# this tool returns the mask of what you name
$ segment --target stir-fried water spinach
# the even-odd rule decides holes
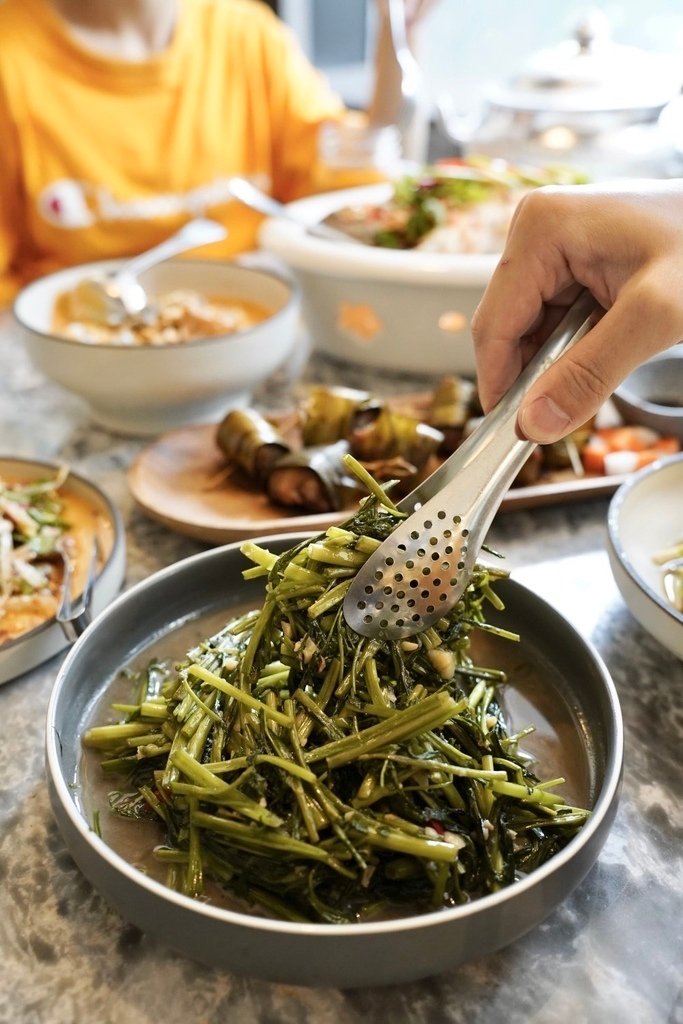
[[[90,728],[83,743],[103,753],[103,771],[126,777],[126,784],[110,795],[112,810],[124,816],[155,819],[165,834],[154,855],[168,867],[168,885],[198,898],[210,879],[266,914],[290,920],[340,923],[453,906],[504,887],[548,859],[574,836],[589,812],[567,805],[556,791],[563,779],[539,780],[517,745],[522,734],[509,735],[497,693],[502,671],[473,664],[469,635],[478,629],[516,637],[486,624],[485,605],[502,606],[494,585],[506,572],[478,565],[463,599],[434,627],[406,641],[382,642],[361,637],[345,624],[341,602],[358,568],[397,524],[398,511],[379,486],[368,480],[371,494],[346,524],[276,555],[250,542],[241,549],[254,564],[243,575],[264,578],[263,606],[229,622],[220,632],[196,646],[181,665],[151,664],[143,675],[138,701],[116,706],[124,721]]]

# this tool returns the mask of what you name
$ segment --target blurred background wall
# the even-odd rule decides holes
[[[425,27],[422,51],[424,72],[433,93],[450,93],[462,108],[476,107],[489,80],[508,77],[534,52],[571,36],[576,23],[590,11],[598,9],[608,17],[615,41],[665,53],[679,53],[683,64],[683,3],[673,0],[617,0],[609,3],[589,4],[580,0],[440,0]],[[350,105],[362,106],[367,101],[370,79],[367,57],[372,48],[374,25],[372,0],[274,0],[270,3],[293,28],[311,59],[322,68]]]

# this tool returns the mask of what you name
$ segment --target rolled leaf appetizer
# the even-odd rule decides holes
[[[348,450],[348,443],[342,440],[332,445],[324,445],[289,453],[278,460],[269,473],[266,486],[269,499],[279,505],[320,513],[335,511],[343,507],[353,485],[341,460]]]
[[[219,446],[231,463],[237,466],[249,477],[262,486],[265,482],[273,466],[278,460],[291,451],[291,447],[275,427],[263,416],[254,410],[241,408],[229,411],[217,428],[216,440]]]
[[[302,443],[305,448],[331,444],[349,436],[354,427],[367,418],[373,418],[379,408],[379,402],[371,396],[369,392],[345,387],[332,387],[318,386],[312,388],[302,408],[301,417]]]
[[[442,378],[433,393],[427,417],[429,423],[444,434],[444,440],[439,449],[442,454],[451,454],[462,443],[466,421],[474,414],[476,386],[470,381],[459,377],[451,376]]]
[[[429,458],[436,453],[445,439],[442,432],[416,418],[392,411],[388,407],[384,407],[372,422],[354,430],[350,437],[350,450],[352,455],[362,463],[371,463],[400,456],[415,467],[415,472],[421,471],[425,466]]]

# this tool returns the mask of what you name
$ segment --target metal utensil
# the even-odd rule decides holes
[[[418,62],[408,43],[404,0],[389,0],[388,8],[390,31],[393,49],[400,71],[401,106],[398,126],[401,137],[402,154],[405,159],[421,164],[427,160],[429,121],[425,99],[426,92],[424,78]]]
[[[88,278],[80,282],[77,288],[76,302],[85,307],[86,318],[95,319],[109,326],[119,326],[129,320],[140,320],[153,314],[146,292],[139,280],[139,275],[154,266],[182,252],[224,239],[228,233],[225,227],[217,222],[203,218],[198,218],[187,223],[177,232],[159,244],[134,257],[112,273],[99,277]]]
[[[583,292],[507,393],[461,446],[425,481],[398,503],[398,508],[409,515],[363,564],[344,599],[344,614],[349,625],[361,635],[394,639],[409,636],[431,625],[455,605],[466,588],[488,528],[505,494],[536,444],[519,438],[515,424],[521,403],[530,387],[558,357],[588,332],[598,316],[598,308],[590,293]]]
[[[288,207],[259,189],[246,179],[239,177],[232,177],[229,184],[230,191],[234,198],[256,211],[266,216],[288,220],[301,226],[311,235],[327,240],[357,243],[358,240],[345,232],[324,223],[310,224],[295,216]]]
[[[97,575],[100,553],[98,539],[93,537],[85,584],[82,593],[75,600],[72,595],[72,585],[74,570],[72,557],[64,545],[57,545],[63,564],[63,574],[60,603],[56,616],[57,621],[67,639],[72,643],[85,631],[91,620],[90,612],[93,589]]]
[[[676,610],[683,611],[683,557],[678,557],[667,562],[662,566],[663,580],[663,588],[667,598]]]

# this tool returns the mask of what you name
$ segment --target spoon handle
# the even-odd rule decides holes
[[[271,218],[284,219],[303,227],[310,235],[333,241],[341,241],[347,243],[357,241],[348,234],[325,223],[308,224],[293,215],[285,204],[280,202],[259,189],[246,179],[234,176],[230,181],[230,190],[233,197],[255,211]]]
[[[126,275],[137,276],[156,264],[184,251],[224,239],[227,235],[227,228],[212,219],[198,218],[187,223],[180,230],[164,241],[130,260],[117,271],[117,276]]]

